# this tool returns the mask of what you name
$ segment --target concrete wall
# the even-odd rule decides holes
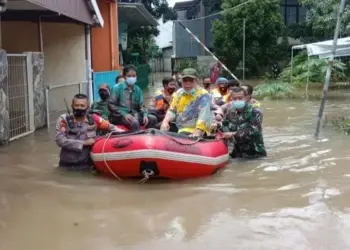
[[[171,72],[171,59],[173,52],[173,47],[168,47],[170,48],[163,49],[162,52],[163,54],[164,72]]]
[[[43,45],[44,59],[44,85],[58,85],[82,82],[87,81],[85,50],[85,30],[84,25],[71,23],[54,23],[42,22]],[[38,52],[40,47],[38,27],[38,23],[32,22],[2,22],[2,36],[3,48],[9,53],[16,53],[20,54],[24,52]],[[75,86],[59,88],[50,91],[49,97],[50,113],[52,122],[57,118],[59,114],[66,111],[65,105],[63,100],[66,99],[69,103],[74,94],[79,93],[79,88],[77,84]],[[82,93],[87,93],[87,86],[86,83],[83,87]],[[41,92],[37,88],[36,92]],[[36,120],[41,120],[37,116]]]
[[[53,85],[77,82],[86,80],[85,42],[85,34],[84,25],[61,23],[42,23],[43,39],[43,44],[45,59],[45,68],[44,79],[45,85],[53,84]],[[21,53],[29,51],[39,52],[39,47],[38,24],[33,22],[6,22],[2,22],[2,44],[7,53]]]

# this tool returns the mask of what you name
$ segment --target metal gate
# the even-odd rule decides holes
[[[7,93],[9,104],[10,132],[10,141],[32,133],[35,129],[34,124],[34,102],[33,93],[32,72],[28,69],[31,64],[30,56],[26,54],[8,54],[8,78],[7,82],[8,86],[8,93]]]

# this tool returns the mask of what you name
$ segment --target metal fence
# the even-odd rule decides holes
[[[57,85],[51,85],[47,86],[45,91],[47,120],[47,126],[50,130],[50,126],[56,123],[57,120],[60,115],[67,113],[67,105],[71,111],[71,102],[74,95],[80,93],[88,95],[88,81],[72,83],[67,84]]]
[[[10,132],[10,141],[26,135],[32,133],[34,130],[34,114],[33,91],[33,87],[30,74],[31,71],[27,69],[32,66],[30,66],[31,62],[28,58],[29,56],[25,54],[8,54],[8,71],[7,86],[8,84],[7,92],[9,104]]]

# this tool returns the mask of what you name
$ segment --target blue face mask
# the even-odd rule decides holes
[[[188,91],[186,90],[184,90],[184,93],[192,95],[194,95],[196,91],[195,89],[192,89]]]
[[[232,101],[232,104],[233,108],[238,109],[243,109],[245,107],[246,103],[244,100],[240,100],[238,101]]]
[[[130,86],[134,85],[136,83],[137,79],[136,77],[127,77],[126,79],[126,83]]]

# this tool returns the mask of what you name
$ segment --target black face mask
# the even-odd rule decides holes
[[[220,87],[219,89],[221,93],[222,94],[226,94],[228,88],[226,87]]]
[[[168,88],[168,90],[167,90],[170,95],[174,93],[176,89],[174,88]]]
[[[100,90],[99,93],[100,98],[104,101],[108,99],[110,96],[109,92],[104,90]]]
[[[87,113],[87,109],[73,109],[73,113],[75,117],[82,117],[86,115]]]

